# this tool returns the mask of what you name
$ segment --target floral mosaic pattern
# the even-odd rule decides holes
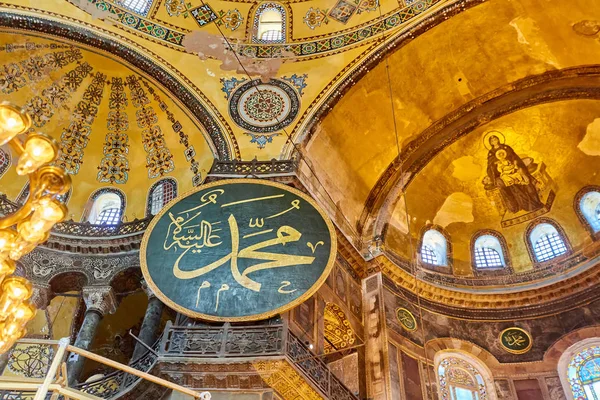
[[[267,144],[273,142],[273,138],[282,134],[278,133],[272,133],[258,134],[250,133],[246,132],[245,135],[249,135],[251,138],[250,143],[256,144],[259,149],[264,149]]]
[[[147,153],[146,162],[146,167],[148,171],[148,177],[152,179],[162,176],[172,171],[175,167],[172,154],[166,145],[160,126],[156,125],[158,122],[158,118],[154,109],[148,105],[150,101],[146,93],[135,76],[132,75],[127,78],[133,104],[136,108],[136,119],[138,127],[142,129],[142,140],[144,149]],[[164,106],[159,102],[161,108]]]
[[[240,27],[243,22],[243,18],[241,14],[238,9],[233,9],[226,12],[221,9],[218,13],[218,17],[215,23],[219,26],[224,25],[228,29],[232,31],[236,30]]]
[[[194,147],[189,142],[189,136],[183,130],[183,128],[179,120],[176,120],[174,115],[168,108],[167,104],[163,101],[155,90],[144,80],[140,80],[143,85],[146,89],[153,97],[155,101],[159,104],[160,108],[167,116],[169,122],[171,122],[173,131],[180,137],[179,142],[185,147],[184,154],[187,160],[190,164],[190,169],[194,174],[192,181],[193,186],[199,186],[202,182],[202,176],[199,169],[199,164],[195,158],[196,155]]]
[[[305,16],[303,21],[309,28],[313,30],[317,27],[320,27],[322,23],[327,24],[329,23],[329,19],[327,17],[328,9],[323,10],[316,8],[310,7]]]
[[[76,106],[72,114],[72,119],[70,125],[62,131],[60,143],[59,156],[56,163],[63,168],[70,174],[77,174],[83,161],[84,150],[87,145],[91,131],[91,124],[93,123],[98,112],[98,107],[102,100],[107,77],[101,73],[95,73],[93,77],[92,81],[85,90],[83,97]]]
[[[129,138],[126,132],[129,126],[128,117],[124,110],[128,103],[125,93],[123,79],[119,77],[113,77],[110,82],[109,111],[107,118],[107,132],[103,149],[104,156],[100,163],[97,179],[100,183],[123,184],[128,181],[129,164],[127,157],[129,150]]]

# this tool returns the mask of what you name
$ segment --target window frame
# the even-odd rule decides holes
[[[152,213],[153,199],[153,195],[155,191],[158,187],[167,182],[173,185],[174,197],[166,203],[164,203],[160,210],[170,201],[176,199],[178,196],[179,191],[178,190],[178,183],[176,179],[171,177],[167,177],[159,180],[152,185],[148,190],[147,196],[146,213],[146,217],[151,217],[159,213],[154,214]]]
[[[121,7],[128,11],[141,16],[146,17],[149,13],[154,3],[154,0],[120,0],[117,4]],[[144,9],[138,9],[125,3],[130,2],[135,4],[140,3],[145,3]]]
[[[585,386],[579,378],[578,372],[580,367],[588,361],[597,357],[586,358],[582,358],[581,354],[593,348],[598,348],[594,355],[600,358],[600,337],[590,337],[574,343],[563,352],[558,361],[557,370],[564,394],[567,400],[575,400],[573,389],[571,382],[571,378],[577,379],[582,390],[585,394]],[[569,376],[572,366],[576,371],[575,376]],[[577,357],[578,361],[575,367],[571,365]]]
[[[451,237],[443,227],[433,224],[428,224],[421,229],[417,251],[417,257],[418,263],[422,268],[446,274],[453,274],[453,254]],[[446,262],[442,265],[431,264],[423,261],[421,255],[421,250],[423,247],[424,238],[426,233],[431,230],[436,231],[444,237],[446,246]],[[440,255],[436,253],[438,259]]]
[[[526,229],[524,235],[524,239],[533,265],[537,267],[549,265],[563,260],[572,254],[572,248],[569,239],[564,230],[557,222],[549,218],[538,218],[531,222]],[[538,261],[535,249],[538,240],[534,243],[531,239],[531,235],[535,228],[543,224],[547,224],[553,227],[561,238],[566,248],[566,252],[564,253],[544,261]]]
[[[596,231],[589,221],[587,217],[583,213],[581,209],[581,202],[586,195],[591,192],[596,192],[600,193],[600,186],[596,185],[589,185],[584,187],[578,191],[574,198],[573,208],[581,223],[589,233],[593,240],[600,240],[600,230]]]
[[[287,41],[288,14],[292,11],[288,11],[284,5],[276,2],[266,2],[258,5],[251,15],[253,15],[252,34],[252,42],[255,43],[265,44],[282,43],[286,43]],[[281,13],[281,39],[275,40],[266,40],[259,37],[259,33],[261,21],[260,20],[263,12],[270,10],[271,9]]]
[[[497,231],[493,230],[479,230],[472,236],[470,245],[471,249],[471,265],[475,276],[498,276],[512,274],[514,273],[514,271],[507,243],[503,235]],[[502,252],[501,256],[503,256],[504,266],[500,267],[478,268],[476,264],[476,244],[478,239],[483,236],[491,236],[498,240]]]
[[[117,195],[120,199],[120,215],[119,224],[113,225],[103,225],[106,226],[116,226],[124,222],[126,206],[126,197],[124,193],[119,189],[114,187],[106,187],[95,190],[89,197],[84,210],[81,217],[81,222],[93,224],[93,223],[89,221],[90,215],[95,206],[96,200],[104,194],[111,193]]]
[[[447,376],[449,368],[442,365],[447,359],[451,363],[453,363],[454,367],[462,369],[471,375],[471,378],[475,380],[476,385],[483,385],[478,387],[478,400],[497,400],[496,390],[492,373],[487,366],[479,359],[472,355],[461,350],[441,350],[436,353],[434,357],[434,368],[436,379],[438,394],[439,399],[445,398],[452,399],[455,392],[453,389],[457,387],[469,390],[473,393],[472,388],[461,385],[457,385],[451,384]],[[444,376],[440,375],[440,368],[444,366]]]

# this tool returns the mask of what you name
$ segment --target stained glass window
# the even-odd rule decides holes
[[[486,386],[483,377],[474,365],[458,357],[446,357],[440,363],[438,369],[438,376],[441,399],[454,400],[484,400],[488,399]]]
[[[600,346],[592,346],[583,350],[574,356],[568,365],[567,376],[573,395],[574,399],[579,400],[600,400]]]

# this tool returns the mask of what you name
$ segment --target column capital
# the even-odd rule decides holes
[[[92,310],[96,311],[102,315],[111,314],[115,312],[117,307],[117,299],[111,286],[87,286],[82,289],[83,297],[87,310]]]
[[[30,303],[40,310],[45,310],[49,304],[53,296],[53,293],[50,286],[51,285],[39,283],[32,283],[32,294],[29,300]]]
[[[148,285],[144,278],[141,281],[141,285],[142,289],[146,294],[149,300],[156,297],[155,293],[152,290]]]

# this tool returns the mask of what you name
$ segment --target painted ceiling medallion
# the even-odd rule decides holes
[[[416,320],[414,316],[410,311],[405,308],[398,308],[396,311],[396,315],[398,320],[403,328],[408,331],[415,331],[417,328],[417,324]]]
[[[504,330],[500,333],[499,338],[502,348],[506,351],[513,354],[523,354],[527,352],[531,349],[533,342],[531,335],[526,331],[520,328],[516,327],[511,327]]]
[[[289,125],[298,115],[300,103],[299,95],[291,85],[281,80],[273,79],[268,83],[263,83],[259,78],[244,83],[235,90],[230,99],[229,110],[232,119],[238,126],[251,132],[268,133],[277,131]]]

